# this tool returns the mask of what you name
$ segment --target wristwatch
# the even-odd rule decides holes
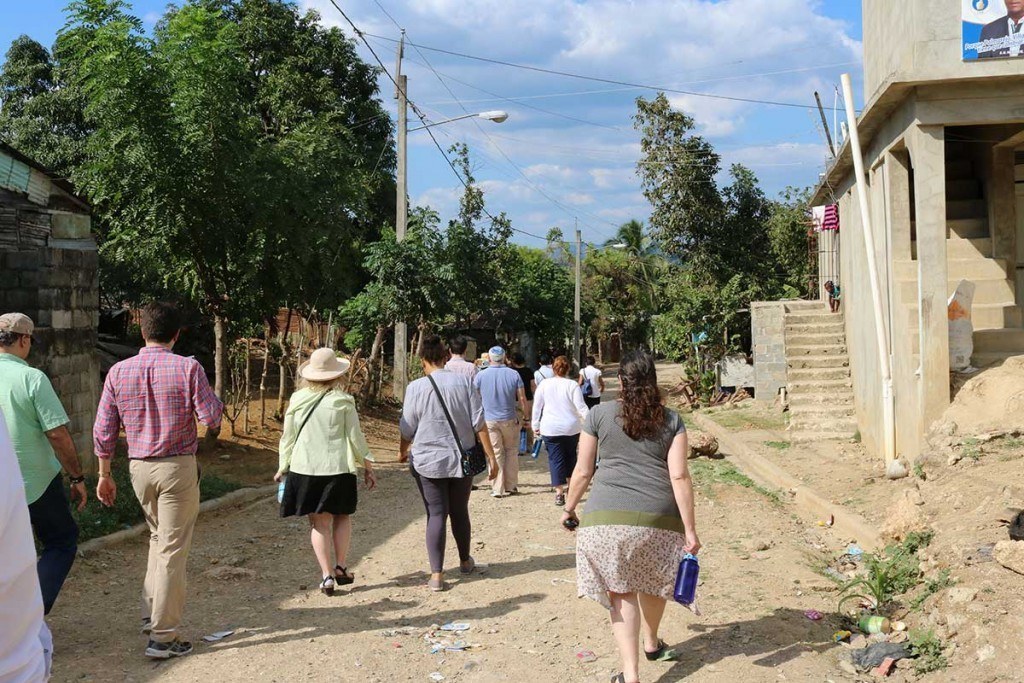
[[[86,476],[82,475],[77,477],[69,477],[69,481],[72,485],[76,485],[85,482]]]

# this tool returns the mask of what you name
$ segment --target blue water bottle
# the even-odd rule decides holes
[[[534,459],[538,459],[543,443],[542,438],[536,438],[533,448],[531,452],[531,457]]]
[[[527,432],[526,428],[521,428],[520,434],[519,451],[520,454],[525,454],[528,449],[528,443]]]
[[[279,483],[277,495],[277,499],[280,504],[283,501],[283,497],[285,489],[285,478],[283,478]]]
[[[680,562],[674,589],[674,600],[683,605],[689,605],[693,603],[695,599],[695,595],[698,582],[699,568],[698,560],[693,554],[687,553]]]

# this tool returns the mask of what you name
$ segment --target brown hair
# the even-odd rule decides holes
[[[152,302],[143,307],[140,318],[142,336],[147,341],[152,341],[160,343],[170,343],[179,332],[181,325],[181,316],[178,309],[174,304],[166,302]]]
[[[623,430],[632,440],[654,439],[663,431],[665,423],[665,409],[662,403],[661,391],[658,387],[654,359],[649,353],[642,351],[634,351],[626,355],[622,361],[619,369],[621,409],[621,421]]]
[[[563,355],[558,357],[554,360],[552,368],[556,376],[561,377],[565,377],[567,376],[571,366],[567,357]]]
[[[449,351],[440,337],[436,335],[428,335],[423,341],[422,345],[421,358],[435,367],[443,367],[450,357]],[[466,350],[464,344],[461,351],[456,351],[456,353],[462,353]],[[456,348],[453,342],[452,349]],[[463,339],[461,336],[456,339]]]

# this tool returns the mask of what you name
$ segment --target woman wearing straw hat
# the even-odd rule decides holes
[[[279,469],[273,480],[285,482],[280,511],[282,517],[308,515],[311,526],[311,541],[323,578],[320,587],[325,594],[332,595],[336,586],[351,584],[355,579],[345,566],[352,528],[350,515],[355,512],[357,504],[357,469],[363,468],[366,487],[374,490],[376,481],[371,464],[373,459],[361,429],[353,397],[340,389],[340,380],[351,364],[348,360],[337,358],[333,349],[321,348],[312,353],[309,361],[299,367],[300,387],[291,397],[279,446]],[[333,545],[335,561],[330,560]]]

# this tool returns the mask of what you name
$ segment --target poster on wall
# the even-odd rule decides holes
[[[975,61],[996,58],[1024,57],[1024,0],[962,0],[962,44],[964,61]]]

